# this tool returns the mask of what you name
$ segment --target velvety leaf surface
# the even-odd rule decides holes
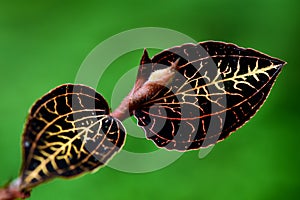
[[[35,103],[30,112],[23,136],[23,165],[21,173],[21,188],[25,189],[29,189],[43,182],[56,177],[62,177],[66,178],[76,176],[86,172],[92,171],[103,165],[122,147],[125,137],[125,130],[120,122],[109,115],[109,108],[107,103],[102,96],[93,89],[86,86],[69,84],[60,86],[48,93]]]
[[[136,84],[138,86],[145,82],[152,72],[161,69],[168,67],[179,58],[178,70],[172,82],[166,86],[134,112],[140,126],[145,130],[147,138],[153,140],[157,146],[169,149],[181,150],[196,149],[202,147],[206,147],[224,139],[250,119],[256,113],[267,97],[273,85],[285,62],[269,56],[252,49],[241,48],[233,44],[209,41],[196,44],[187,44],[168,49],[156,55],[151,60],[145,50]]]

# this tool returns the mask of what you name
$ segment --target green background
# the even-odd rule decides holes
[[[76,74],[83,60],[94,47],[102,41],[115,34],[133,28],[150,26],[174,29],[187,35],[198,41],[217,40],[232,42],[245,47],[251,47],[273,56],[286,60],[288,64],[281,73],[266,103],[252,120],[225,141],[216,145],[212,152],[203,159],[198,159],[198,151],[187,152],[171,165],[155,172],[140,174],[125,173],[106,167],[94,174],[71,180],[56,180],[35,188],[31,199],[147,199],[184,199],[188,198],[209,199],[299,199],[300,180],[299,131],[299,53],[299,0],[245,0],[219,1],[215,0],[205,1],[201,0],[187,1],[82,1],[6,1],[0,0],[0,96],[1,125],[0,130],[0,184],[4,184],[8,179],[17,177],[21,162],[20,137],[28,110],[35,100],[56,86],[65,83],[74,82]],[[110,103],[113,86],[124,73],[138,64],[142,50],[124,56],[112,64],[106,71],[97,88]],[[150,141],[128,137],[125,149],[137,152],[145,152],[157,149]]]

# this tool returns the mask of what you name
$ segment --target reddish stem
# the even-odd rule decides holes
[[[149,78],[141,87],[136,90],[134,89],[137,87],[134,87],[127,97],[126,96],[120,105],[111,115],[112,116],[122,121],[129,117],[133,114],[133,111],[137,109],[150,99],[171,82],[175,75],[175,74],[179,60],[176,60],[170,67],[160,70],[153,72],[152,73]],[[139,81],[138,79],[137,84]]]
[[[21,198],[21,199],[25,199],[30,197],[30,192],[23,192],[19,190],[18,183],[17,185],[15,181],[9,185],[3,188],[0,188],[0,200],[13,200]]]
[[[163,86],[161,85],[150,83],[148,83],[134,93],[130,92],[128,96],[124,98],[120,105],[111,115],[112,116],[122,121],[126,119],[132,115],[134,110],[138,109],[147,99],[155,94],[163,88]]]

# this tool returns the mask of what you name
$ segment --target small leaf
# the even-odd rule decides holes
[[[238,128],[247,122],[258,110],[264,102],[268,95],[276,78],[280,72],[285,62],[269,56],[252,49],[245,49],[232,44],[211,41],[197,44],[187,44],[166,50],[156,55],[151,59],[146,59],[148,55],[143,56],[136,83],[145,82],[140,80],[144,80],[150,77],[152,72],[168,67],[179,58],[179,62],[177,67],[178,71],[171,83],[167,85],[155,95],[133,112],[138,120],[138,124],[143,128],[146,133],[147,138],[153,140],[157,146],[169,149],[181,150],[196,149],[209,146],[223,140]],[[148,66],[145,65],[145,60],[147,60]]]
[[[93,171],[108,162],[109,159],[122,148],[125,138],[125,130],[121,122],[113,117],[109,116],[109,108],[107,103],[104,98],[93,89],[86,86],[69,84],[60,86],[48,93],[35,103],[30,112],[23,136],[23,163],[20,177],[21,181],[20,188],[23,190],[30,190],[32,187],[56,177],[60,177],[67,178],[80,175],[86,172]]]

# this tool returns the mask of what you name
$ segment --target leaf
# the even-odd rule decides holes
[[[104,98],[93,89],[86,86],[67,84],[58,87],[47,94],[35,103],[30,112],[23,136],[23,163],[21,173],[21,189],[28,190],[41,183],[49,180],[55,177],[60,177],[67,178],[80,175],[86,172],[93,171],[108,162],[111,157],[122,148],[125,138],[125,129],[120,121],[109,116],[109,108],[107,103]]]
[[[156,145],[171,150],[173,149],[183,151],[191,149],[198,149],[202,147],[207,147],[225,139],[229,135],[248,121],[258,110],[264,102],[268,95],[273,85],[285,62],[269,56],[252,49],[247,49],[239,47],[233,44],[209,41],[196,44],[187,44],[166,50],[156,55],[151,60],[148,56],[147,52],[144,53],[138,75],[136,85],[140,85],[146,81],[153,72],[168,67],[179,58],[179,62],[177,67],[178,72],[172,81],[156,94],[152,96],[133,112],[139,124],[144,130],[148,139],[153,140]]]

